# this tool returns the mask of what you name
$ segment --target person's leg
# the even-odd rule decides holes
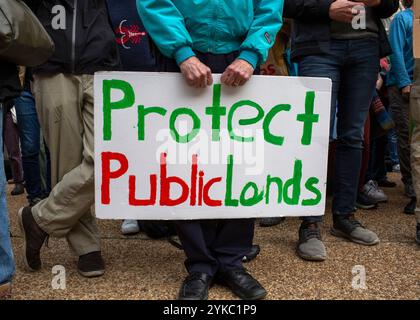
[[[89,181],[84,182],[90,186],[89,192],[92,198],[91,199],[92,206],[87,211],[79,220],[66,236],[70,246],[77,255],[80,256],[93,252],[101,250],[99,229],[93,211],[94,192],[93,177],[94,142],[94,112],[93,89],[93,76],[87,76],[82,76],[83,98],[82,114],[83,128],[83,154],[84,160],[90,164],[88,165],[80,165],[78,170],[85,171],[80,175],[83,176],[89,177]],[[79,175],[75,175],[73,182],[81,182]]]
[[[18,195],[24,193],[23,180],[22,158],[21,155],[20,147],[18,130],[16,125],[13,121],[12,114],[10,110],[8,110],[5,115],[4,124],[4,143],[8,152],[12,170],[12,174],[15,186],[14,190],[12,191],[12,195]]]
[[[249,252],[254,235],[254,231],[255,219],[238,219],[236,220],[221,220],[217,226],[217,236],[210,245],[210,249],[217,260],[220,267],[220,271],[224,271],[241,269],[243,268],[242,261],[243,257]]]
[[[0,286],[4,285],[5,290],[6,289],[5,285],[11,282],[15,271],[15,267],[10,237],[9,222],[8,212],[6,202],[6,179],[4,169],[4,165],[3,148],[0,148]],[[3,107],[0,102],[0,132],[2,132],[3,122]],[[2,137],[0,134],[0,146],[4,145],[3,144]]]
[[[395,128],[398,139],[398,152],[400,164],[400,169],[402,176],[402,180],[405,186],[405,193],[407,197],[413,198],[415,195],[412,185],[411,167],[410,160],[410,147],[409,124],[409,101],[403,97],[399,89],[395,87],[390,87],[389,90],[390,107],[396,127]]]
[[[55,185],[48,198],[44,199],[31,209],[37,227],[52,236],[69,238],[71,248],[81,257],[89,253],[100,251],[100,241],[94,219],[90,216],[90,209],[94,202],[94,166],[93,143],[93,112],[92,77],[86,78],[79,76],[73,76],[59,74],[52,76],[35,76],[35,94],[37,101],[37,106],[44,137],[49,147],[51,160],[52,183]],[[25,224],[25,209],[22,213],[21,224]],[[38,246],[35,251],[39,251]]]
[[[388,134],[388,150],[392,164],[393,168],[394,173],[395,171],[400,172],[400,168],[398,152],[398,138],[395,129],[392,129]],[[393,118],[392,113],[391,116]]]
[[[210,249],[210,247],[216,236],[218,221],[202,221],[199,220],[195,221],[176,221],[175,224],[176,230],[187,258],[185,262],[186,269],[190,273],[194,273],[194,272],[207,274],[212,277],[214,277],[218,271],[219,265],[217,260],[213,255]]]
[[[29,203],[38,202],[43,196],[41,181],[39,156],[40,152],[40,126],[33,96],[29,91],[23,91],[20,97],[15,99],[15,105],[18,123],[22,154],[22,161],[25,181],[25,185],[28,196]]]
[[[331,231],[334,235],[348,238],[353,241],[361,244],[370,245],[376,244],[380,241],[374,233],[364,228],[354,219],[353,215],[358,189],[359,174],[361,165],[363,148],[364,126],[372,99],[377,78],[379,62],[379,45],[377,39],[365,39],[361,40],[348,41],[346,64],[341,71],[341,80],[338,101],[339,107],[337,117],[337,136],[336,165],[334,194],[332,208],[334,220],[334,226]]]

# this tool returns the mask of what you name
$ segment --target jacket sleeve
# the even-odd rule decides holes
[[[281,29],[283,21],[282,19],[282,15],[284,0],[278,0],[274,1],[270,0],[257,0],[254,9],[254,19],[251,25],[246,38],[240,48],[240,54],[238,58],[249,62],[254,68],[264,62],[267,58],[269,50],[274,43],[276,38],[277,32]]]
[[[378,17],[382,19],[388,18],[392,16],[399,8],[399,0],[381,0],[381,3],[377,6],[374,9]]]
[[[390,31],[390,42],[392,49],[393,53],[390,57],[391,62],[392,74],[395,76],[398,88],[400,89],[412,84],[409,74],[406,68],[406,65],[404,57],[404,45],[406,37],[405,26],[404,20],[402,15],[397,15],[394,19],[391,24]]]
[[[303,20],[325,19],[329,19],[329,11],[331,4],[336,0],[285,0],[284,5],[284,17],[299,20]]]
[[[137,9],[144,25],[147,31],[159,49],[165,56],[175,59],[178,65],[187,59],[195,55],[192,49],[192,40],[184,22],[184,18],[171,0],[137,0]]]
[[[23,0],[24,3],[35,13],[36,13],[38,8],[40,5],[42,1],[43,0]]]

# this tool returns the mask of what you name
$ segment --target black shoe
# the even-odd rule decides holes
[[[25,192],[24,185],[21,183],[16,183],[14,188],[11,192],[11,195],[14,196],[20,195],[24,193]]]
[[[413,215],[415,214],[416,204],[416,198],[412,198],[409,203],[405,206],[404,211],[404,213],[409,215]]]
[[[280,224],[285,221],[285,218],[283,217],[273,217],[271,218],[262,218],[259,223],[260,227],[272,227]]]
[[[41,200],[42,202],[42,198],[37,197],[33,199],[30,199],[28,200],[30,208],[31,207],[32,207],[39,203]]]
[[[96,251],[80,256],[79,255],[78,268],[78,273],[87,278],[90,278],[102,276],[105,272],[105,264],[101,255],[101,251]]]
[[[217,282],[230,288],[235,295],[244,300],[259,300],[265,298],[267,294],[267,292],[258,281],[253,278],[245,269],[236,269],[218,273]]]
[[[369,210],[376,209],[377,207],[377,202],[374,201],[369,197],[362,192],[359,192],[357,196],[356,204],[356,208],[364,210]]]
[[[260,251],[260,246],[258,245],[252,245],[250,252],[243,257],[242,261],[245,262],[249,262],[253,260],[259,255]]]
[[[178,296],[178,300],[208,300],[208,292],[210,287],[212,283],[212,278],[209,274],[195,272],[188,275],[184,281],[180,289]]]
[[[394,188],[398,185],[394,182],[390,181],[386,178],[385,179],[378,181],[378,185],[379,187],[388,188]]]
[[[46,233],[39,227],[34,218],[30,207],[24,207],[19,210],[18,215],[19,223],[20,227],[23,237],[24,242],[23,249],[23,261],[26,269],[31,272],[39,270],[41,267],[40,251],[44,243],[48,237],[48,234]]]
[[[416,237],[415,239],[418,245],[420,245],[420,224],[417,224],[416,231]]]

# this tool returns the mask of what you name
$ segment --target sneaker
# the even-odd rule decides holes
[[[405,206],[404,211],[404,213],[409,215],[413,215],[415,214],[416,204],[416,198],[412,198],[409,203]]]
[[[280,224],[285,221],[285,218],[283,217],[273,217],[271,218],[262,218],[259,223],[260,227],[272,227]]]
[[[416,237],[415,239],[418,245],[420,245],[420,224],[417,224],[416,231]]]
[[[121,233],[124,235],[131,235],[136,234],[140,232],[140,228],[137,220],[124,220],[121,227]]]
[[[178,300],[208,300],[208,293],[210,288],[212,284],[212,280],[213,280],[211,276],[205,273],[193,272],[187,276],[182,285],[179,292],[178,296]]]
[[[398,185],[394,182],[387,179],[389,178],[385,178],[385,179],[378,181],[378,185],[379,187],[388,188],[394,188]]]
[[[369,210],[378,208],[377,207],[377,202],[372,199],[368,196],[362,192],[359,192],[357,196],[356,204],[356,208],[364,210]]]
[[[321,233],[320,229],[319,224],[315,223],[307,223],[303,222],[300,227],[299,232],[299,240],[297,248],[297,253],[302,259],[310,261],[325,261],[327,256],[326,249],[322,241]]]
[[[30,207],[24,207],[19,210],[18,215],[19,224],[21,232],[23,236],[23,259],[24,265],[26,270],[32,272],[39,270],[41,267],[40,251],[44,243],[48,238],[48,234],[46,233],[39,227],[34,218]]]
[[[101,255],[101,251],[92,252],[81,256],[79,256],[78,267],[78,273],[87,278],[90,278],[102,276],[105,272],[105,264]]]
[[[398,173],[400,173],[401,169],[400,171],[400,164],[396,164],[392,166],[392,171]]]
[[[388,201],[388,197],[386,195],[379,187],[376,181],[370,180],[365,184],[363,188],[362,193],[377,203],[386,202]]]
[[[331,229],[331,234],[337,237],[344,238],[356,243],[363,245],[370,246],[378,244],[380,241],[377,235],[373,232],[364,227],[360,222],[356,220],[353,214],[344,216],[342,215],[334,215],[333,219],[334,221],[333,226]]]
[[[224,272],[220,272],[217,276],[217,282],[225,286],[229,287],[235,295],[244,300],[259,300],[265,298],[267,294],[267,292],[259,282],[255,279],[244,269],[237,269],[235,270],[229,270]]]
[[[416,197],[416,192],[415,194],[414,187],[410,184],[405,184],[404,188],[404,192],[405,196],[409,198],[413,198]]]
[[[11,294],[11,283],[8,282],[0,285],[0,300],[2,300],[10,298]]]
[[[21,183],[16,183],[14,188],[11,192],[11,195],[14,196],[20,195],[24,193],[25,192],[24,185]]]

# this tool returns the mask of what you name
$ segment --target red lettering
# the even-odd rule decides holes
[[[128,169],[128,160],[123,154],[119,153],[108,152],[104,152],[101,154],[102,166],[102,171],[101,194],[101,203],[106,205],[110,204],[110,179],[116,179],[120,177],[126,173]],[[111,171],[110,166],[112,161],[118,161],[120,164],[120,168],[115,171]]]

